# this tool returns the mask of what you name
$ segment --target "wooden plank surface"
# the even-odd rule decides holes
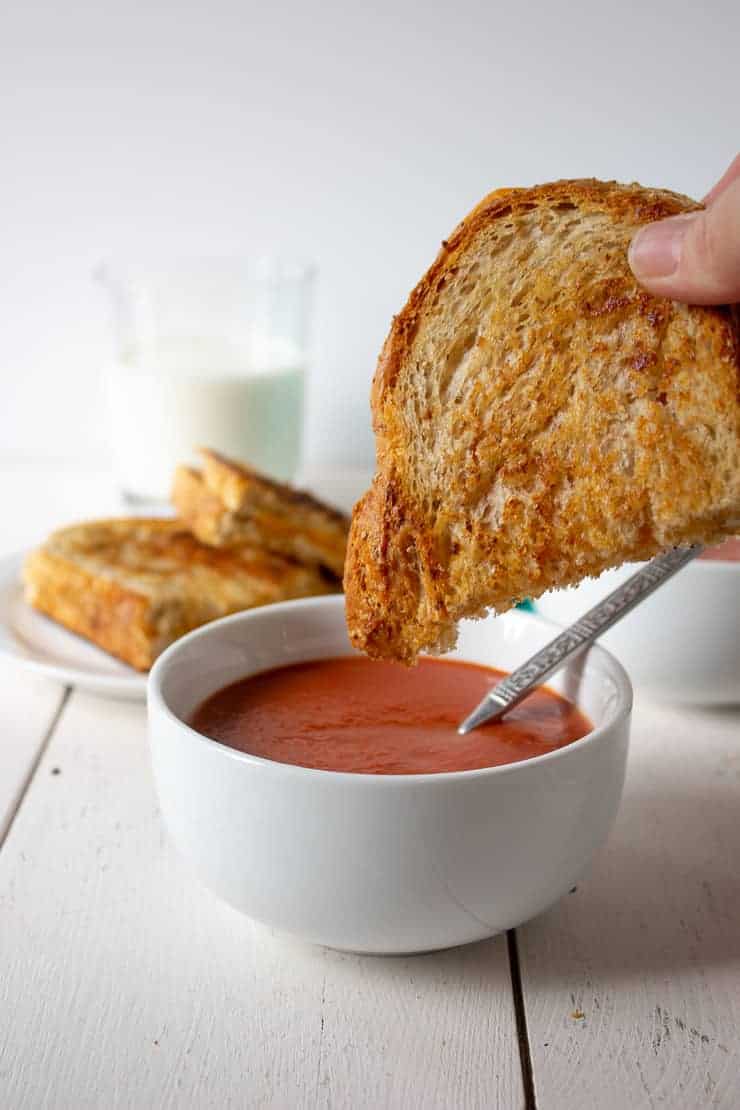
[[[622,1110],[626,1107],[668,1107],[672,1110],[718,1107],[736,1110],[740,1100],[740,713],[662,708],[644,703],[636,710],[627,783],[618,822],[609,844],[589,878],[555,908],[517,932],[538,1106],[542,1110]]]
[[[343,955],[285,940],[248,921],[197,885],[164,841],[150,778],[143,706],[73,695],[51,740],[0,857],[0,906],[4,968],[0,981],[0,1025],[0,1105],[19,1110],[102,1108],[347,1107],[519,1107],[524,1102],[505,938],[432,956],[389,959]]]
[[[28,783],[38,756],[61,705],[65,689],[58,684],[29,675],[22,667],[0,658],[0,775],[0,841],[1,845]]]
[[[74,694],[60,716],[63,689],[3,662],[0,666],[0,832],[13,822],[0,856],[0,1105],[4,1109],[274,1106],[279,1107],[520,1107],[523,1097],[505,942],[500,940],[432,956],[388,960],[341,955],[287,941],[245,920],[199,887],[164,842],[149,774],[142,707]],[[540,1110],[666,1107],[676,1110],[740,1107],[740,718],[737,713],[675,710],[642,702],[636,712],[629,776],[617,828],[591,875],[555,909],[517,932],[537,1103]],[[5,550],[40,538],[53,524],[118,508],[110,475],[56,473],[24,465],[0,474],[0,488],[21,507],[0,542]],[[315,475],[306,482],[340,504],[350,505],[366,477]]]

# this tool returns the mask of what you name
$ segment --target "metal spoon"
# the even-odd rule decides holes
[[[699,555],[704,548],[698,546],[678,548],[656,558],[636,573],[578,620],[493,688],[458,728],[458,733],[463,736],[484,723],[499,719],[522,700],[538,685],[564,666],[566,662],[589,645],[674,574]]]

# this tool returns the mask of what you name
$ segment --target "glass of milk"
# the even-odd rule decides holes
[[[308,330],[314,272],[311,266],[271,261],[254,262],[219,260],[100,268],[97,275],[110,295],[116,353],[105,372],[111,446],[117,482],[129,503],[166,501],[176,465],[197,462],[196,447],[207,446],[242,461],[275,478],[288,481],[296,475],[301,459]]]

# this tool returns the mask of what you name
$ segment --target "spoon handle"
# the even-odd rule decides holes
[[[701,553],[702,547],[697,545],[689,548],[677,548],[655,558],[623,583],[583,616],[493,688],[458,728],[459,734],[464,735],[484,723],[500,718],[576,654],[589,645],[668,579]]]

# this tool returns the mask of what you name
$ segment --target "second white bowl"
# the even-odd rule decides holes
[[[657,697],[680,703],[711,704],[740,704],[740,562],[694,560],[599,638],[600,643],[619,657],[637,688]],[[564,625],[574,622],[639,568],[633,565],[606,572],[598,579],[586,580],[577,587],[547,594],[534,603],[537,612]]]

